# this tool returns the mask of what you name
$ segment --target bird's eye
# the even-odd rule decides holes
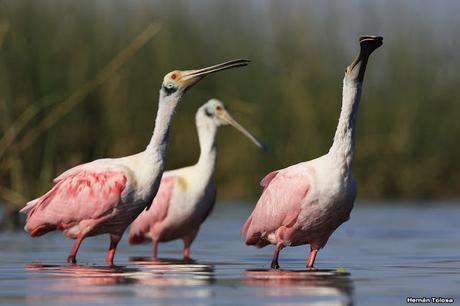
[[[168,96],[174,93],[178,90],[178,84],[177,86],[174,82],[168,81],[169,82],[165,82],[162,86],[162,89],[164,93]]]
[[[216,110],[219,111],[223,110],[222,109],[222,106],[216,106]]]
[[[209,117],[213,117],[212,109],[211,111],[209,111],[211,110],[206,107],[204,110],[206,116]]]

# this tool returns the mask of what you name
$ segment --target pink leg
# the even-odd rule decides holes
[[[183,255],[183,259],[185,260],[189,260],[190,258],[190,244],[184,242]]]
[[[279,254],[282,248],[281,245],[277,245],[275,248],[275,252],[274,252],[271,264],[271,268],[274,269],[279,269],[280,267],[278,263],[278,260]]]
[[[183,259],[185,260],[189,260],[190,258],[190,247],[195,238],[197,233],[195,231],[188,236],[183,238],[184,243],[183,254]]]
[[[157,259],[158,247],[158,241],[154,240],[153,243],[153,258],[156,259]]]
[[[184,255],[184,260],[189,260],[190,258],[190,247],[192,244],[193,240],[195,240],[196,235],[198,232],[199,231],[194,231],[190,233],[189,236],[183,238],[184,240],[184,249],[182,252],[183,257]]]
[[[318,251],[317,249],[311,249],[309,256],[307,260],[307,266],[305,267],[309,268],[313,268],[315,259]]]
[[[113,261],[115,254],[117,246],[121,238],[120,236],[110,235],[111,240],[109,249],[107,253],[106,262],[107,264],[112,266],[113,265]]]
[[[67,262],[70,263],[75,264],[76,262],[76,255],[82,242],[85,237],[86,236],[79,236],[76,241],[68,257]]]

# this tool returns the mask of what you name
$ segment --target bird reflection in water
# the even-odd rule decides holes
[[[211,290],[205,286],[214,282],[214,269],[213,265],[198,263],[193,261],[171,260],[154,260],[147,258],[131,258],[131,267],[119,266],[96,266],[68,265],[64,266],[31,264],[24,266],[29,272],[37,273],[31,277],[40,280],[47,291],[52,290],[55,300],[77,300],[81,302],[108,301],[134,295],[140,298],[155,298],[159,299],[180,298],[206,298],[212,295]],[[32,301],[37,300],[42,300],[41,289],[36,292],[30,292],[28,299]],[[121,288],[112,287],[120,285],[135,285]],[[181,290],[176,289],[181,286]]]
[[[29,264],[24,267],[28,270],[46,273],[47,277],[52,276],[59,278],[69,278],[73,281],[66,282],[66,286],[74,281],[80,285],[101,285],[132,284],[137,283],[147,285],[169,285],[173,286],[182,285],[206,285],[214,282],[214,269],[213,265],[198,263],[192,260],[160,259],[140,258],[130,258],[131,262],[140,268],[129,268],[122,266],[95,266],[73,265],[60,266],[58,265],[47,265]]]
[[[63,266],[55,265],[49,265],[29,264],[24,267],[30,271],[34,271],[46,274],[47,277],[65,278],[70,280],[62,283],[62,286],[81,285],[104,285],[127,284],[136,283],[136,274],[141,273],[139,269],[128,268],[123,266],[95,266],[73,265],[67,265]],[[42,276],[38,276],[39,279]]]
[[[130,259],[131,263],[140,267],[145,271],[145,269],[158,276],[157,278],[147,280],[151,284],[158,284],[159,281],[161,284],[180,285],[206,285],[214,282],[214,266],[210,264],[202,263],[197,262],[191,259],[186,260],[170,259],[157,259],[141,257],[131,257]]]
[[[137,269],[128,268],[121,266],[99,266],[67,265],[63,266],[55,265],[49,265],[29,264],[24,267],[31,275],[31,279],[37,284],[28,289],[26,297],[27,301],[33,304],[37,302],[43,303],[47,301],[60,304],[76,302],[80,304],[107,303],[115,302],[127,296],[127,290],[116,290],[121,285],[129,285],[137,283],[137,275],[142,272]]]
[[[144,271],[149,271],[155,277],[140,278],[139,283],[147,286],[148,290],[144,290],[138,293],[144,297],[165,299],[172,298],[193,298],[204,299],[212,297],[212,291],[211,287],[207,286],[215,282],[214,266],[210,264],[200,263],[190,259],[186,260],[170,259],[158,259],[139,257],[130,257],[131,264],[139,266]],[[180,290],[176,289],[180,286]]]
[[[296,296],[311,297],[313,301],[327,301],[326,305],[353,305],[353,296],[354,286],[349,273],[342,272],[338,272],[334,270],[319,269],[311,270],[288,270],[266,269],[251,269],[244,272],[243,279],[245,284],[270,289],[259,292],[261,295],[270,296],[288,296],[292,297]]]

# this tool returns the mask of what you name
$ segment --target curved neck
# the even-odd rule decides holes
[[[202,175],[209,179],[213,176],[215,169],[217,157],[216,139],[217,133],[218,128],[215,123],[206,120],[202,121],[198,119],[196,122],[200,147],[200,155],[197,165]]]
[[[362,82],[353,79],[347,74],[343,81],[343,88],[342,107],[338,125],[336,131],[334,138],[334,141],[329,151],[332,154],[341,161],[345,162],[346,166],[350,167],[354,158],[356,119],[360,103],[362,88]]]
[[[169,137],[171,122],[173,115],[178,104],[182,96],[180,93],[169,95],[165,94],[164,90],[160,90],[160,97],[158,109],[156,117],[154,130],[150,141],[145,151],[154,156],[158,159],[163,162],[165,160],[167,148],[169,141]]]

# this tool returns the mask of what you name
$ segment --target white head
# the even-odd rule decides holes
[[[241,132],[246,136],[259,147],[266,151],[266,146],[260,141],[250,133],[242,126],[230,115],[226,109],[224,103],[216,99],[211,99],[206,103],[199,108],[196,114],[197,125],[203,125],[203,124],[217,128],[217,127],[230,125],[234,127]]]

